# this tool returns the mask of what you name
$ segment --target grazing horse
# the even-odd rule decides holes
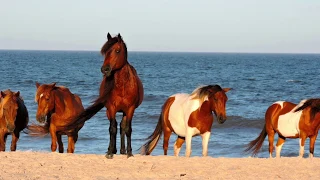
[[[143,86],[134,67],[127,62],[127,50],[126,45],[119,33],[118,36],[112,37],[108,32],[107,36],[108,40],[101,49],[101,54],[104,55],[104,61],[101,70],[103,77],[100,87],[100,92],[99,96],[92,105],[85,109],[85,111],[75,118],[77,122],[66,128],[71,128],[79,123],[82,123],[88,120],[104,107],[106,107],[106,113],[110,123],[109,129],[110,139],[108,150],[106,156],[109,159],[113,158],[113,154],[117,154],[116,143],[117,128],[116,113],[121,111],[123,114],[122,120],[120,125],[121,145],[120,154],[127,154],[127,157],[133,156],[132,153],[131,141],[132,127],[132,119],[136,108],[142,103],[143,97]],[[125,147],[125,134],[127,138],[127,150]]]
[[[67,126],[74,122],[71,119],[80,113],[84,110],[81,100],[78,95],[72,94],[69,89],[63,86],[56,86],[56,83],[48,84],[44,84],[40,85],[37,81],[36,85],[37,89],[35,97],[35,102],[38,103],[38,107],[36,117],[37,121],[45,124],[43,125],[32,124],[27,127],[30,131],[29,134],[36,136],[42,136],[50,133],[52,142],[51,147],[52,152],[55,152],[57,148],[57,144],[58,142],[59,153],[63,153],[64,149],[62,140],[61,135],[68,135],[68,146],[67,153],[74,153],[75,148],[75,144],[78,138],[78,132],[82,127],[85,123],[80,123],[74,128],[69,130],[65,130],[61,127]]]
[[[178,137],[174,145],[174,155],[178,156],[182,145],[186,140],[186,149],[185,156],[188,157],[191,155],[191,138],[196,135],[201,135],[202,139],[202,146],[203,148],[202,155],[207,157],[209,139],[214,118],[212,111],[217,117],[218,123],[223,124],[226,120],[226,106],[227,98],[226,94],[231,88],[226,88],[222,89],[219,85],[207,85],[196,89],[190,94],[181,93],[170,96],[166,101],[162,107],[162,111],[159,118],[157,125],[154,131],[147,139],[148,140],[141,148],[141,154],[150,155],[160,138],[162,133],[164,133],[163,147],[164,151],[164,155],[167,155],[168,143],[172,132],[178,135]]]
[[[265,114],[265,124],[259,136],[254,140],[249,143],[247,148],[245,151],[249,152],[251,151],[254,156],[258,153],[267,135],[268,135],[269,145],[269,154],[271,159],[272,157],[274,137],[275,133],[278,133],[278,140],[276,146],[276,157],[279,158],[280,156],[281,149],[287,137],[288,138],[300,138],[300,146],[299,157],[303,157],[304,153],[304,147],[306,138],[309,137],[310,139],[310,152],[309,157],[314,157],[314,145],[317,137],[320,124],[320,99],[310,99],[306,100],[302,100],[298,105],[290,102],[283,101],[279,101],[272,104],[267,110]]]
[[[17,146],[17,140],[18,142],[20,136],[20,132],[25,128],[27,127],[28,121],[29,121],[28,112],[23,100],[20,96],[20,92],[13,92],[10,90],[6,90],[5,92],[1,91],[0,98],[0,151],[5,151],[5,146],[7,137],[10,133],[12,135],[11,150],[11,151],[15,151]]]

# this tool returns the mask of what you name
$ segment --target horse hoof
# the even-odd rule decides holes
[[[132,153],[128,153],[127,156],[128,157],[126,158],[133,157],[133,154]]]
[[[107,154],[104,156],[108,159],[113,159],[113,154]]]
[[[120,150],[120,154],[125,155],[126,153],[126,151],[124,150]]]

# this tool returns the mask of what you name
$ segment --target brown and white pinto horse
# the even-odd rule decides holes
[[[12,135],[11,150],[11,151],[15,151],[17,146],[17,140],[18,142],[20,136],[20,132],[25,128],[26,128],[29,120],[28,113],[27,109],[22,98],[20,96],[20,92],[13,92],[10,90],[6,90],[5,92],[1,91],[0,98],[0,151],[5,151],[5,146],[7,137],[10,133]]]
[[[320,124],[320,99],[309,99],[307,100],[302,100],[298,105],[293,103],[284,101],[280,101],[276,102],[269,107],[266,112],[265,117],[265,125],[260,134],[257,138],[249,143],[248,148],[244,151],[251,151],[255,155],[257,154],[261,147],[263,143],[266,136],[268,135],[269,145],[269,150],[270,158],[272,157],[274,137],[275,133],[278,133],[278,141],[276,145],[276,157],[279,158],[280,156],[281,149],[287,137],[288,138],[300,138],[300,147],[299,156],[303,158],[304,152],[304,147],[306,138],[309,137],[310,139],[310,152],[309,157],[314,157],[314,145],[317,137]]]
[[[57,144],[58,142],[59,153],[63,153],[64,151],[63,143],[60,135],[68,135],[68,146],[67,153],[74,153],[75,148],[75,144],[78,138],[78,132],[82,127],[84,123],[79,124],[74,128],[70,130],[65,131],[62,127],[67,126],[74,122],[71,119],[80,113],[84,110],[81,100],[78,95],[72,94],[69,89],[63,86],[56,86],[56,83],[48,84],[42,84],[36,83],[37,90],[35,97],[35,102],[38,103],[38,107],[36,117],[37,121],[41,123],[46,123],[43,125],[32,124],[27,127],[30,131],[29,134],[35,136],[42,136],[50,133],[52,141],[51,146],[52,152],[55,152],[57,148]]]
[[[226,121],[226,106],[227,98],[226,94],[231,88],[226,88],[222,89],[219,85],[207,85],[196,89],[190,94],[180,93],[182,94],[176,94],[169,97],[164,104],[156,127],[153,133],[147,138],[148,140],[141,148],[141,154],[150,155],[160,139],[162,133],[164,133],[163,147],[164,151],[164,155],[167,155],[168,145],[169,139],[173,131],[178,137],[174,145],[174,155],[178,156],[182,145],[186,140],[186,149],[185,156],[189,157],[191,154],[191,138],[196,135],[202,135],[203,156],[207,156],[209,138],[210,138],[212,124],[214,119],[212,112],[216,115],[219,123],[221,124]]]
[[[88,120],[104,107],[106,107],[106,113],[110,123],[109,129],[110,139],[108,150],[106,156],[108,158],[113,158],[113,154],[117,154],[116,143],[117,128],[116,113],[121,111],[123,114],[122,120],[120,125],[121,145],[120,154],[127,154],[127,157],[133,156],[132,153],[131,141],[132,127],[132,119],[136,108],[142,103],[143,97],[143,86],[134,67],[127,62],[127,47],[120,34],[112,38],[109,32],[107,36],[108,40],[101,49],[101,54],[104,55],[104,61],[101,70],[103,77],[100,87],[100,92],[99,96],[92,105],[85,109],[85,111],[75,118],[77,122],[66,128],[71,128],[80,123],[82,123]],[[127,150],[125,147],[125,135],[127,138]]]

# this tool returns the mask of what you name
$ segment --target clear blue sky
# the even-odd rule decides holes
[[[114,35],[120,32],[125,40],[129,51],[185,51],[208,52],[274,52],[297,53],[320,53],[320,0],[270,0],[266,1],[252,0],[159,0],[155,1],[149,0],[72,0],[0,0],[0,49],[27,49],[70,50],[99,50],[105,41],[108,32]]]

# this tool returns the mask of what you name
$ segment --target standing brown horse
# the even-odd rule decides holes
[[[122,120],[120,125],[121,145],[120,154],[127,154],[128,157],[132,156],[131,138],[132,130],[132,119],[136,108],[142,103],[143,97],[143,86],[134,67],[127,62],[127,50],[126,45],[119,33],[117,37],[113,37],[108,33],[107,37],[108,41],[103,46],[101,50],[101,54],[104,55],[104,61],[101,70],[103,77],[100,87],[100,92],[99,96],[92,105],[85,109],[86,110],[76,118],[76,123],[66,128],[71,128],[80,123],[82,123],[89,119],[104,107],[106,107],[106,113],[110,123],[109,129],[110,139],[108,150],[106,156],[108,158],[113,158],[113,154],[117,154],[116,143],[117,126],[116,115],[117,112],[122,112],[123,114]],[[127,138],[127,150],[125,147],[125,134]]]
[[[278,133],[278,141],[276,145],[276,157],[279,158],[281,150],[286,138],[300,138],[300,147],[299,156],[303,158],[304,152],[304,147],[306,138],[309,137],[310,139],[310,152],[309,157],[314,157],[314,146],[318,133],[320,126],[320,99],[309,99],[307,100],[302,100],[298,105],[293,103],[284,101],[280,101],[276,102],[269,107],[266,112],[265,117],[265,125],[260,134],[257,138],[249,143],[248,148],[244,151],[251,151],[255,155],[258,153],[267,135],[268,135],[269,145],[269,152],[270,158],[272,157],[274,137],[275,133]]]
[[[23,129],[27,127],[28,121],[29,121],[28,112],[23,100],[20,96],[20,92],[13,92],[9,90],[5,90],[7,91],[1,91],[0,98],[0,151],[5,151],[5,146],[7,137],[10,133],[12,135],[11,150],[11,151],[15,151],[17,146],[17,142],[19,139],[20,133]]]
[[[64,130],[61,127],[67,126],[73,123],[72,118],[81,113],[84,109],[80,98],[76,95],[71,93],[69,89],[65,87],[61,86],[56,86],[56,83],[50,84],[42,84],[36,83],[37,91],[36,90],[35,100],[38,106],[36,117],[37,121],[41,123],[46,123],[43,125],[39,125],[33,124],[28,126],[28,129],[32,132],[28,132],[32,135],[37,136],[42,136],[50,133],[52,140],[51,148],[52,152],[55,152],[57,148],[57,141],[59,146],[59,153],[63,153],[64,151],[61,135],[68,135],[68,146],[67,153],[74,153],[75,148],[75,144],[78,138],[78,132],[82,127],[84,123],[78,124],[75,128],[68,130]]]

